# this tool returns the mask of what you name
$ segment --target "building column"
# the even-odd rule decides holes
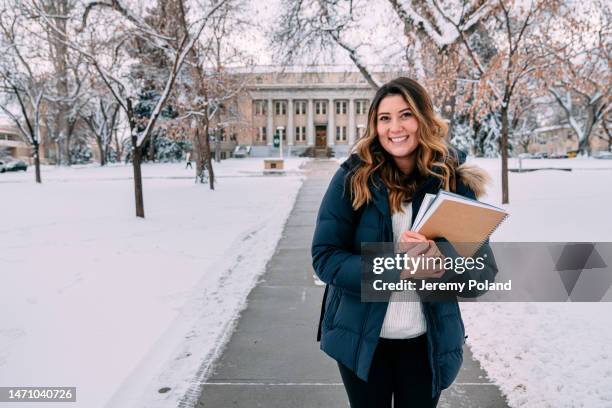
[[[335,111],[334,100],[330,97],[328,105],[328,118],[327,141],[327,146],[334,146],[335,142],[335,125],[334,121],[335,115]]]
[[[272,147],[273,143],[273,137],[274,133],[273,124],[273,102],[271,98],[270,97],[267,101],[267,125],[266,129],[267,145]]]
[[[348,143],[349,147],[352,147],[355,141],[356,124],[355,119],[355,100],[350,98],[349,103],[349,113],[348,136]]]
[[[307,146],[315,146],[314,131],[314,112],[313,99],[309,98],[307,105],[307,124],[306,128],[307,134]]]
[[[294,144],[294,131],[293,120],[294,110],[293,99],[288,99],[287,124],[286,134],[287,136],[287,145],[289,146],[293,146]]]

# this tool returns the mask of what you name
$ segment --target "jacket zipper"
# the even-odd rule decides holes
[[[360,337],[358,345],[355,356],[355,362],[354,366],[357,371],[360,350],[364,337],[365,337],[364,332],[365,327],[368,320],[371,309],[371,304],[368,302],[367,307],[366,315],[361,327],[360,333]],[[383,219],[383,229],[379,233],[379,241],[381,241],[385,238],[386,222],[384,215],[380,215]]]

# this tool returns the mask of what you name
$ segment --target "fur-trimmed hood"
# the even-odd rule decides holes
[[[474,192],[475,195],[478,199],[486,194],[486,187],[491,181],[490,175],[483,169],[473,164],[467,163],[462,163],[457,167],[456,172],[457,178],[467,187]]]

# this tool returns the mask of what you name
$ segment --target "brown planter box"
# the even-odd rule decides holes
[[[284,160],[278,159],[265,159],[264,162],[264,169],[267,170],[283,170],[284,168]]]

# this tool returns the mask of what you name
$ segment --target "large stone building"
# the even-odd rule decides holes
[[[275,133],[282,137],[284,153],[294,155],[303,153],[307,148],[320,149],[330,148],[338,155],[346,154],[357,138],[361,136],[366,126],[368,109],[374,91],[359,72],[347,72],[338,67],[325,67],[317,66],[315,71],[304,68],[279,72],[278,66],[268,69],[261,67],[249,75],[250,79],[245,90],[238,98],[236,105],[239,120],[230,120],[227,111],[221,115],[219,122],[223,127],[226,140],[230,138],[240,145],[251,145],[251,156],[273,156],[279,154],[279,149],[272,146]],[[395,76],[393,73],[377,73],[377,80],[385,81]]]

